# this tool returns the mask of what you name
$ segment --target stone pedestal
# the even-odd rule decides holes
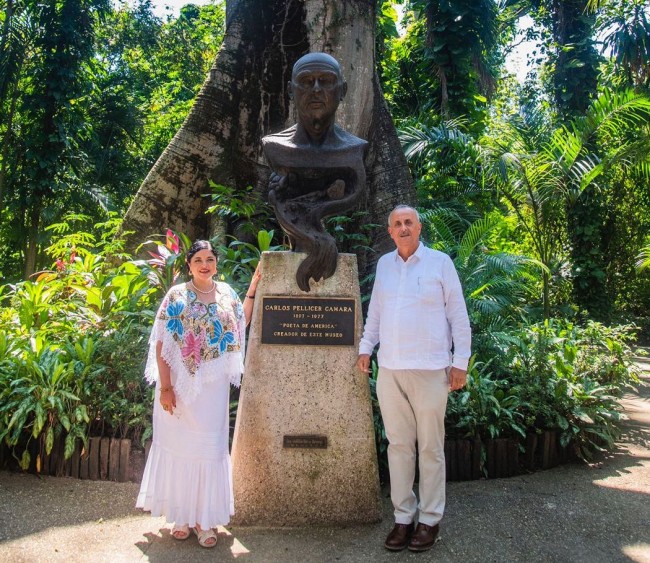
[[[333,524],[377,521],[381,518],[378,475],[372,413],[367,375],[359,373],[355,366],[362,327],[362,317],[356,258],[353,254],[339,254],[337,271],[333,277],[312,285],[309,293],[302,292],[295,282],[295,272],[306,254],[286,252],[265,252],[262,256],[262,279],[258,286],[247,348],[246,365],[241,391],[232,453],[235,508],[233,523],[243,525],[294,526],[308,524]],[[291,303],[300,303],[299,297],[353,299],[356,305],[353,345],[337,345],[267,344],[262,342],[264,296],[285,298]],[[304,447],[300,446],[301,437],[305,439]],[[319,322],[308,319],[304,324]]]

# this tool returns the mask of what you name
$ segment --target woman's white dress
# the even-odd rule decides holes
[[[153,419],[153,438],[136,506],[179,525],[199,526],[205,529],[227,524],[234,511],[229,444],[229,385],[239,385],[243,368],[245,321],[241,302],[233,290],[225,283],[217,283],[217,302],[206,306],[197,299],[197,295],[184,284],[173,287],[165,297],[156,317],[150,340],[150,350],[145,373],[148,380],[156,383]],[[160,402],[160,387],[156,357],[156,344],[162,340],[162,356],[171,368],[171,375],[176,397],[176,407],[172,415],[162,409]]]

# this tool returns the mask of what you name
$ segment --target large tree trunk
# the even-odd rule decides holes
[[[379,255],[393,247],[385,229],[387,212],[398,203],[415,204],[413,183],[375,73],[374,48],[374,2],[355,0],[239,0],[227,4],[227,29],[222,47],[187,119],[145,179],[124,219],[123,230],[136,232],[131,238],[132,246],[152,234],[170,228],[185,232],[191,238],[206,237],[212,228],[204,213],[208,203],[203,195],[210,192],[208,180],[242,190],[251,185],[260,193],[266,193],[269,171],[262,155],[260,140],[262,136],[279,131],[294,123],[293,108],[286,91],[293,64],[299,57],[310,51],[326,51],[339,60],[349,86],[347,96],[339,108],[336,121],[346,130],[370,142],[366,159],[367,193],[361,205],[368,213],[364,221],[380,224],[372,238],[374,252],[359,256],[362,275],[371,269]]]

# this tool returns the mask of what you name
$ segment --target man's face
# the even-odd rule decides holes
[[[416,251],[419,245],[419,240],[421,229],[421,225],[414,210],[408,209],[400,209],[391,213],[388,231],[397,248],[400,255],[410,255]]]
[[[304,64],[292,79],[291,86],[300,122],[304,119],[310,120],[326,120],[333,118],[343,94],[345,86],[338,73],[330,66],[317,63]]]

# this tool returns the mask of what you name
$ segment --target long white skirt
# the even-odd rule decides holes
[[[178,525],[188,524],[191,528],[197,524],[204,530],[227,524],[234,513],[231,466],[228,444],[229,412],[229,379],[225,376],[211,383],[204,382],[201,394],[189,405],[182,403],[177,397],[177,406],[172,416],[161,408],[159,383],[156,387],[153,418],[153,441],[146,464],[136,507],[151,511],[152,516],[165,516],[167,522],[174,522]]]

